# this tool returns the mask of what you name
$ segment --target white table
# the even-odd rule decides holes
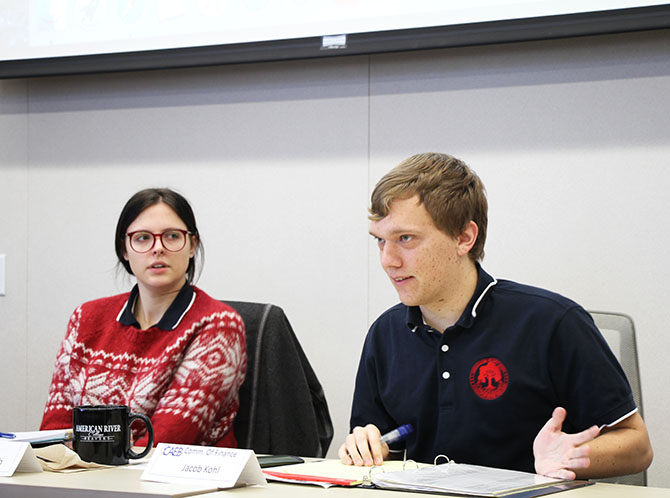
[[[333,487],[326,489],[317,486],[289,484],[272,482],[266,487],[244,487],[227,490],[216,490],[203,486],[157,483],[140,480],[142,470],[125,466],[114,468],[91,470],[73,473],[57,473],[51,472],[16,474],[11,477],[0,477],[0,497],[5,498],[79,498],[95,496],[97,498],[125,498],[180,497],[202,495],[208,498],[234,498],[233,494],[243,498],[415,498],[428,495],[421,494],[360,488]],[[562,498],[670,498],[670,489],[618,485],[601,483],[548,496]]]

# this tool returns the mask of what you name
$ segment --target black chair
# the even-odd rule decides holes
[[[234,423],[234,431],[239,447],[251,449],[260,454],[285,454],[324,458],[333,437],[333,428],[324,392],[296,337],[286,316],[280,307],[270,304],[234,301],[224,301],[240,314],[245,324],[247,347],[247,374],[240,391],[240,407]]]

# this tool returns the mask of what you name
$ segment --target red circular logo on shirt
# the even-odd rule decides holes
[[[492,400],[501,396],[507,388],[509,383],[509,377],[508,370],[501,361],[496,358],[485,358],[476,362],[471,369],[469,379],[470,385],[474,392],[481,398],[487,400]]]

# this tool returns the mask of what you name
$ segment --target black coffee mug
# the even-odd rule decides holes
[[[120,465],[127,464],[130,459],[137,459],[146,456],[153,447],[154,437],[152,424],[148,417],[142,414],[132,413],[127,405],[85,405],[75,407],[73,411],[73,449],[83,461],[93,462],[109,465]],[[148,434],[148,441],[145,450],[138,454],[132,451],[130,441],[131,430],[130,425],[135,419],[140,419],[145,423]]]

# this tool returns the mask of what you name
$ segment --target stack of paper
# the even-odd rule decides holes
[[[394,472],[374,473],[371,477],[374,485],[381,488],[401,490],[440,493],[450,493],[464,495],[487,497],[499,497],[531,490],[538,490],[537,495],[546,494],[538,491],[545,489],[554,492],[561,490],[561,486],[568,487],[576,487],[590,484],[586,481],[566,481],[524,472],[470,465],[451,462],[444,464],[424,467],[419,469]]]
[[[71,440],[72,438],[72,428],[66,429],[24,432],[15,432],[13,433],[15,437],[11,439],[11,441],[18,442],[24,442],[44,444],[53,443],[58,443]]]
[[[371,476],[377,473],[399,471],[405,468],[416,468],[426,464],[418,464],[412,461],[405,462],[401,461],[385,461],[382,466],[365,467],[346,465],[337,460],[324,460],[276,467],[262,470],[268,479],[301,484],[314,484],[326,487],[337,485],[342,486],[353,486],[371,483]]]

